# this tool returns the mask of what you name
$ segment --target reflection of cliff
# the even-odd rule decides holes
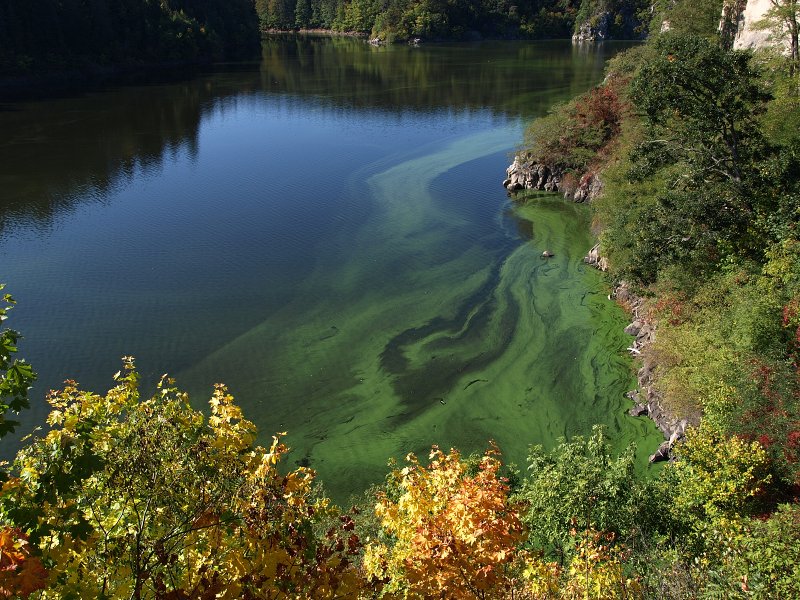
[[[418,47],[398,46],[371,48],[365,53],[363,41],[349,38],[329,38],[309,36],[294,36],[288,39],[272,38],[263,42],[261,85],[264,91],[318,96],[323,102],[336,107],[363,107],[392,110],[483,109],[509,116],[531,117],[542,114],[551,107],[553,90],[567,90],[576,85],[575,93],[583,90],[581,84],[591,72],[601,74],[605,57],[603,49],[595,50],[596,61],[586,61],[585,49],[573,48],[565,41],[541,43],[485,42],[479,47],[483,61],[475,64],[475,46],[434,45]],[[541,93],[531,89],[529,75],[520,76],[520,68],[542,72]],[[516,48],[516,55],[510,54],[508,48]],[[442,60],[442,53],[447,53],[448,60]],[[463,53],[463,61],[459,60],[458,53]]]

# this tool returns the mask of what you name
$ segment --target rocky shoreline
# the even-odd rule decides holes
[[[644,299],[632,292],[626,282],[620,282],[615,285],[610,297],[626,309],[633,321],[624,329],[625,333],[634,337],[628,350],[634,358],[642,361],[637,373],[637,388],[626,393],[635,405],[628,411],[631,416],[647,416],[653,421],[666,439],[649,458],[651,463],[671,460],[673,446],[683,438],[687,427],[696,424],[689,419],[672,413],[665,408],[662,397],[655,385],[655,366],[647,351],[655,340],[657,326],[647,313]],[[588,172],[570,186],[570,177],[558,168],[528,160],[525,156],[517,154],[507,170],[503,185],[510,195],[521,190],[536,190],[563,194],[565,199],[577,202],[591,202],[602,194],[603,186],[599,173]],[[599,243],[592,247],[583,262],[603,271],[607,271],[609,267],[608,260],[602,255]]]
[[[506,178],[502,183],[509,193],[521,190],[534,190],[561,193],[566,199],[579,203],[590,202],[596,198],[602,193],[603,185],[602,181],[597,173],[590,171],[582,175],[580,179],[576,179],[558,167],[550,166],[530,160],[523,156],[516,155],[513,162],[506,170]]]
[[[650,463],[672,459],[672,450],[676,443],[684,438],[687,427],[695,424],[690,419],[671,413],[664,405],[662,396],[655,384],[655,366],[647,351],[656,339],[657,324],[647,314],[644,299],[631,292],[627,283],[621,282],[614,287],[611,297],[628,310],[634,320],[623,330],[627,334],[633,336],[633,341],[628,349],[633,357],[641,360],[641,365],[637,372],[637,388],[626,393],[635,404],[628,412],[632,417],[647,416],[653,421],[664,436],[665,440],[649,458]],[[587,255],[584,261],[591,264]]]

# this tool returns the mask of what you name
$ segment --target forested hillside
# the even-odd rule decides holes
[[[419,37],[425,39],[469,39],[477,36],[492,37],[571,38],[577,24],[596,20],[604,13],[611,15],[611,37],[641,37],[646,31],[651,3],[643,0],[524,0],[517,2],[509,0],[482,0],[475,2],[464,0],[255,0],[261,25],[265,29],[321,28],[368,34],[386,40],[402,40]],[[625,26],[634,21],[636,26]]]
[[[33,0],[24,2],[11,0],[0,3],[0,73],[21,73],[51,69],[80,69],[88,66],[123,65],[148,63],[193,62],[253,56],[258,50],[259,34],[252,0],[167,0],[156,2],[149,0]]]
[[[477,2],[458,0],[165,0],[158,2],[151,0],[37,0],[29,2],[6,1],[0,4],[0,74],[14,74],[52,70],[77,70],[98,66],[210,61],[251,57],[258,47],[258,30],[322,29],[370,35],[388,41],[422,38],[428,40],[491,38],[570,38],[578,28],[603,29],[599,37],[622,39],[640,38],[646,36],[651,16],[649,0],[482,0]]]

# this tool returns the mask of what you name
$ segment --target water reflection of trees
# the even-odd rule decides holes
[[[312,36],[280,37],[265,39],[262,49],[261,88],[269,92],[317,96],[326,104],[338,106],[396,109],[487,109],[499,114],[531,118],[549,109],[555,97],[571,91],[583,91],[587,81],[601,74],[605,58],[612,47],[579,48],[563,40],[540,43],[512,42],[486,42],[476,45],[449,45],[372,47],[365,53],[363,41],[345,37],[332,39]]]
[[[190,157],[198,152],[198,132],[204,116],[214,110],[232,110],[241,95],[290,96],[297,110],[305,110],[309,105],[336,110],[378,110],[392,113],[485,110],[500,117],[531,118],[546,111],[557,97],[562,98],[583,89],[602,72],[603,50],[586,56],[565,42],[527,43],[486,43],[476,46],[443,45],[419,48],[402,47],[374,48],[357,39],[297,36],[268,38],[263,44],[262,63],[225,67],[217,73],[175,83],[118,88],[79,97],[24,104],[0,113],[0,163],[4,165],[0,177],[0,235],[13,223],[31,227],[47,227],[55,215],[70,210],[75,203],[102,199],[112,187],[125,185],[137,173],[158,171],[166,157],[185,151]]]
[[[75,202],[102,198],[110,189],[128,182],[135,173],[158,171],[166,156],[184,151],[191,155],[197,153],[197,135],[203,107],[215,98],[215,92],[193,82],[184,82],[174,85],[128,88],[75,98],[33,103],[0,114],[0,128],[4,133],[0,146],[0,161],[4,165],[0,198],[0,231],[15,223],[24,223],[27,227],[46,226],[56,214],[69,210]]]

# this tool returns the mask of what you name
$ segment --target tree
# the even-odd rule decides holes
[[[677,263],[699,274],[726,255],[759,253],[765,233],[752,227],[774,210],[772,194],[762,192],[769,183],[761,179],[758,166],[774,151],[764,139],[758,118],[769,97],[762,89],[759,74],[751,64],[751,54],[740,51],[725,51],[715,43],[702,37],[668,33],[657,39],[649,57],[632,81],[630,95],[645,121],[644,139],[633,152],[632,181],[641,181],[659,173],[666,179],[665,186],[648,208],[639,252],[643,260],[664,266]]]
[[[736,437],[724,437],[703,423],[699,428],[688,429],[686,441],[677,448],[678,458],[672,471],[677,483],[672,509],[677,518],[687,524],[690,530],[701,537],[704,530],[718,520],[756,513],[757,501],[771,480],[769,459],[758,441],[748,442]]]
[[[529,458],[529,477],[525,480],[520,495],[528,507],[523,519],[530,531],[530,544],[558,558],[561,564],[569,563],[577,544],[577,536],[589,530],[609,533],[616,537],[629,534],[637,524],[637,485],[634,470],[634,455],[632,447],[615,459],[601,426],[594,426],[592,435],[587,438],[577,436],[568,441],[563,439],[553,451],[547,454],[541,446],[532,447]]]
[[[668,7],[663,17],[667,22],[671,31],[707,36],[718,36],[720,24],[720,16],[723,12],[723,0],[678,0],[665,3]]]
[[[26,598],[33,592],[45,586],[47,573],[38,557],[32,555],[26,534],[18,528],[11,527],[0,521],[0,598],[17,597]],[[6,418],[7,413],[18,414],[29,405],[28,392],[36,376],[30,365],[23,360],[11,360],[11,355],[17,352],[17,342],[21,336],[17,331],[5,329],[0,332],[0,438],[14,431],[19,422]],[[6,294],[2,299],[3,304],[0,308],[0,322],[4,321],[15,302],[11,296]],[[5,482],[7,475],[4,470],[0,470],[0,483]],[[0,283],[0,291],[5,286]]]
[[[312,10],[310,0],[297,0],[295,11],[295,26],[299,28],[308,28],[311,24]]]
[[[686,162],[706,181],[723,181],[741,182],[747,167],[758,153],[762,140],[756,117],[762,112],[769,97],[761,88],[758,72],[750,65],[750,53],[738,51],[725,51],[713,42],[698,36],[665,34],[654,43],[654,55],[642,68],[631,83],[631,96],[657,137],[646,142],[647,147],[659,149],[658,157],[666,162],[676,158]]]
[[[18,415],[22,410],[29,407],[28,393],[32,384],[37,378],[31,366],[23,360],[17,359],[12,360],[12,356],[18,351],[17,344],[21,334],[11,329],[1,329],[0,334],[0,438],[14,431],[20,422],[7,418],[8,414]],[[15,302],[11,295],[4,294],[0,306],[0,323],[6,320]],[[4,289],[4,284],[0,284],[0,291]]]
[[[269,449],[254,446],[255,426],[244,418],[223,385],[217,386],[211,399],[209,419],[188,405],[188,397],[164,377],[151,398],[140,399],[134,362],[128,358],[115,387],[104,396],[82,391],[73,383],[50,396],[49,433],[22,450],[15,461],[15,477],[6,483],[0,495],[0,522],[29,531],[31,548],[49,568],[48,597],[127,599],[158,598],[355,598],[358,580],[353,558],[360,548],[350,518],[335,514],[325,498],[314,496],[312,470],[301,468],[283,473],[277,468],[287,449],[276,435]],[[328,522],[327,532],[317,530]]]
[[[493,444],[480,461],[476,473],[471,474],[457,451],[452,449],[446,454],[434,446],[430,454],[431,463],[425,468],[412,453],[407,456],[408,466],[391,474],[394,490],[381,496],[375,510],[381,519],[385,537],[383,541],[368,544],[364,560],[365,570],[374,583],[385,583],[384,593],[414,598],[442,598],[467,599],[496,597],[515,585],[510,572],[517,544],[522,540],[523,532],[516,506],[508,502],[508,485],[497,475],[501,465],[497,448]]]

